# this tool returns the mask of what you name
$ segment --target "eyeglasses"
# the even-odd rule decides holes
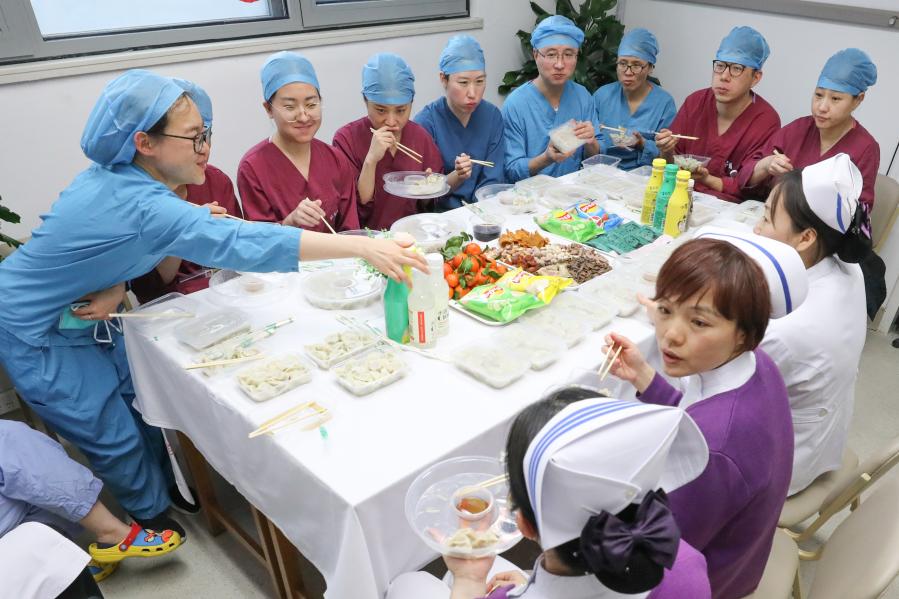
[[[536,50],[537,54],[550,62],[555,63],[561,59],[565,62],[571,62],[576,60],[578,56],[578,51],[566,51],[561,53],[554,51],[543,53],[539,50]]]
[[[732,77],[739,77],[747,68],[746,66],[739,64],[715,60],[713,63],[713,71],[717,74],[723,74],[727,69]]]
[[[317,114],[321,107],[321,100],[312,100],[301,106],[293,107],[287,106],[273,105],[285,118],[286,122],[291,123],[297,122],[302,114],[309,116]]]
[[[212,131],[211,127],[205,127],[200,133],[192,137],[176,135],[164,133],[160,133],[157,135],[168,137],[189,140],[193,141],[193,148],[196,154],[201,154],[205,143],[211,143],[211,139]]]
[[[648,63],[629,63],[625,61],[618,61],[617,64],[617,69],[625,74],[629,71],[637,75],[641,73],[645,70],[650,66]]]

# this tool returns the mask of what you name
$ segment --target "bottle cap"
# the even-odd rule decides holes
[[[442,272],[444,262],[443,255],[436,253],[430,253],[426,255],[426,260],[428,265],[432,272],[435,270]]]
[[[685,181],[690,179],[691,177],[691,172],[686,170],[679,170],[677,173],[677,179],[679,180],[683,180]]]
[[[679,167],[675,164],[667,164],[665,167],[665,173],[668,174],[672,174],[672,175],[676,174],[679,169]]]
[[[654,168],[658,168],[660,169],[665,167],[667,163],[665,159],[663,158],[655,158],[652,162],[652,167]]]

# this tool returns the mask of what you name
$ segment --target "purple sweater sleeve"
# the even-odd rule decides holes
[[[646,403],[676,407],[681,401],[683,394],[672,386],[660,375],[657,372],[650,384],[643,393],[637,395],[642,402]]]

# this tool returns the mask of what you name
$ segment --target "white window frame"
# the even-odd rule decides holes
[[[317,4],[315,0],[280,0],[284,10],[275,10],[276,14],[285,14],[270,19],[223,23],[212,23],[47,39],[42,36],[29,0],[4,0],[0,6],[0,66],[122,52],[296,34],[308,31],[359,27],[368,25],[467,17],[470,9],[468,0],[356,0],[331,4]]]

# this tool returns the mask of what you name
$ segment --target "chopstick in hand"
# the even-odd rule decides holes
[[[395,140],[394,145],[396,149],[402,152],[417,162],[421,164],[423,156],[414,150],[402,144]],[[370,128],[371,133],[375,133],[378,131],[374,128]]]
[[[614,346],[610,346],[598,371],[600,376],[600,382],[602,382],[608,374],[624,347],[619,345],[613,356],[612,354],[612,350]]]
[[[478,160],[474,159],[470,159],[470,163],[481,165],[490,168],[494,167],[495,165],[493,162],[487,161]]]
[[[323,215],[320,217],[323,223],[325,224],[332,234],[338,234],[328,221],[324,215]]]

